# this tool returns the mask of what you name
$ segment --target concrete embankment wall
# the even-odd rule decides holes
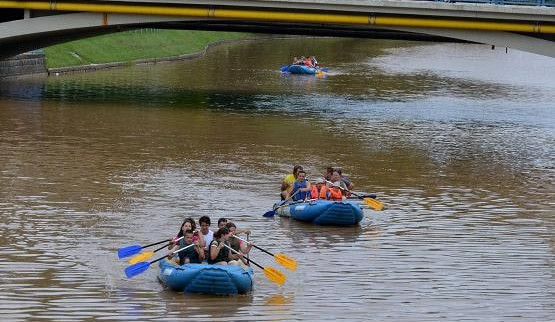
[[[9,59],[0,61],[0,77],[18,76],[21,75],[38,74],[47,73],[45,53],[41,52],[29,52],[31,53],[26,53],[15,56]]]

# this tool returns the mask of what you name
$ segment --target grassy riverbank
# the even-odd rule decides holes
[[[46,59],[48,68],[55,68],[116,62],[127,62],[139,59],[171,57],[200,51],[208,44],[220,40],[250,38],[254,35],[249,33],[175,30],[141,29],[142,30],[127,31],[69,42],[45,48]]]

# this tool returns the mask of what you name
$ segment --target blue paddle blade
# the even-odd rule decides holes
[[[140,245],[133,245],[122,248],[121,247],[118,251],[118,256],[120,259],[123,258],[134,255],[140,252],[142,248]]]
[[[275,210],[271,210],[263,214],[263,217],[274,217],[276,211]]]
[[[283,72],[288,72],[289,70],[289,65],[285,65],[281,67],[280,66],[280,70]]]
[[[320,71],[324,72],[328,72],[328,68],[321,68]]]
[[[150,264],[149,262],[140,262],[129,266],[125,269],[125,273],[127,277],[127,278],[131,278],[145,271],[149,268]]]

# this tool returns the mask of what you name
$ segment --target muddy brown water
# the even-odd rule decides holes
[[[380,321],[546,321],[555,319],[555,230],[554,187],[555,169],[555,60],[516,51],[490,50],[488,46],[346,39],[301,38],[225,44],[215,47],[200,59],[52,77],[31,77],[0,80],[0,315],[8,321],[51,320],[177,320],[216,321],[309,320],[334,319]],[[263,252],[252,250],[252,259],[286,273],[288,281],[281,287],[272,284],[256,266],[254,292],[244,296],[215,296],[184,294],[166,290],[156,280],[157,266],[130,280],[122,273],[127,264],[116,257],[117,248],[133,244],[146,244],[175,235],[183,218],[203,216],[229,218],[253,232],[250,238],[263,248],[298,259],[298,270],[288,271]],[[375,192],[388,208],[380,213],[365,208],[365,219],[356,227],[319,227],[282,218],[269,219],[261,217],[277,199],[280,179],[299,162],[314,179],[329,165],[341,165],[359,192]],[[282,75],[278,69],[294,56],[315,54],[330,71],[326,77]]]

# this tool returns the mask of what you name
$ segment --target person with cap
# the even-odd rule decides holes
[[[326,180],[325,178],[320,178],[315,180],[315,182],[311,184],[311,188],[310,197],[312,199],[321,199],[320,196],[320,192],[322,188],[325,184]]]
[[[341,177],[337,171],[333,171],[331,176],[331,180],[326,180],[326,185],[321,188],[320,194],[320,198],[330,200],[337,201],[341,201],[346,200],[345,192],[348,190],[344,182],[341,181]]]

